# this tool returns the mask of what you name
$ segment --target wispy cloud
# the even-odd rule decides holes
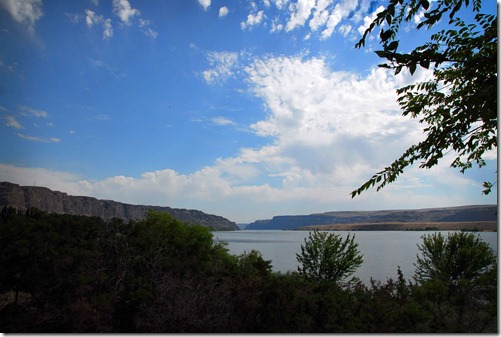
[[[112,5],[112,11],[118,18],[120,23],[130,28],[136,22],[133,18],[137,18],[137,28],[145,35],[155,40],[159,33],[152,28],[152,21],[140,17],[141,13],[139,9],[133,8],[128,0],[113,0]],[[86,24],[89,28],[102,23],[103,35],[103,40],[108,40],[112,38],[114,34],[113,26],[113,22],[111,18],[106,18],[90,9],[85,9],[85,20]],[[76,14],[67,14],[71,22],[79,22],[80,17]]]
[[[110,39],[113,35],[113,28],[111,23],[111,19],[105,19],[103,23],[103,39],[106,40]]]
[[[298,0],[296,3],[292,3],[289,8],[291,13],[288,21],[286,25],[286,31],[290,31],[294,29],[299,26],[303,26],[310,16],[312,11],[315,6],[316,2],[315,0]],[[319,10],[319,12],[323,13],[325,11]]]
[[[230,119],[220,116],[215,117],[211,118],[211,121],[215,124],[221,126],[232,125],[236,125],[236,123]]]
[[[20,114],[25,116],[30,115],[40,118],[44,118],[48,117],[48,113],[46,111],[32,108],[28,106],[20,106],[18,107]]]
[[[6,115],[8,116],[4,116],[5,122],[6,120],[6,125],[9,127],[17,129],[22,129],[24,128],[14,115]]]
[[[250,126],[251,131],[268,139],[263,145],[252,148],[242,148],[235,155],[218,159],[212,164],[190,173],[182,174],[170,168],[145,172],[137,177],[118,175],[98,180],[82,179],[61,173],[65,180],[61,182],[53,172],[34,168],[28,169],[0,165],[0,179],[20,183],[28,180],[46,181],[46,186],[68,192],[131,203],[162,205],[185,208],[194,208],[242,222],[300,211],[302,214],[341,209],[379,209],[389,207],[423,207],[495,202],[495,195],[485,200],[479,192],[477,197],[472,197],[468,191],[479,186],[472,178],[451,170],[446,160],[435,168],[424,172],[416,167],[410,167],[401,179],[380,192],[370,191],[356,199],[351,199],[348,194],[376,172],[402,153],[409,146],[422,138],[421,124],[401,116],[396,99],[395,89],[410,79],[405,76],[395,77],[383,69],[376,69],[364,76],[348,72],[332,71],[323,58],[298,56],[271,56],[256,59],[244,70],[252,94],[264,103],[267,113],[265,117]],[[209,119],[214,124],[222,126],[235,125],[234,121],[224,115]],[[19,136],[32,141],[57,142],[58,138],[42,138],[19,134]],[[416,77],[427,75],[416,72]]]
[[[338,33],[352,40],[357,38],[357,30],[352,27],[366,26],[366,21],[360,23],[363,19],[367,20],[371,17],[366,14],[371,12],[371,6],[374,6],[372,1],[342,0],[267,0],[265,1],[254,1],[250,2],[250,8],[246,20],[241,22],[241,29],[246,30],[250,30],[257,25],[270,26],[270,33],[284,32],[288,33],[299,32],[304,35],[303,40],[307,40],[311,38],[316,38],[320,40],[325,40],[331,37],[334,33]]]
[[[90,59],[89,61],[92,66],[106,70],[107,72],[118,79],[120,79],[126,77],[126,74],[121,72],[117,70],[115,66],[110,65],[110,64],[99,59]]]
[[[109,115],[105,114],[101,114],[96,116],[92,119],[96,120],[101,121],[106,121],[111,119]]]
[[[365,34],[364,33],[373,21],[377,16],[378,13],[384,10],[384,6],[379,6],[375,11],[368,15],[363,18],[363,22],[357,29],[358,33],[361,35]]]
[[[103,35],[103,40],[107,40],[111,38],[113,35],[113,29],[111,21],[112,20],[108,18],[106,19],[101,15],[97,15],[94,11],[87,9],[86,8],[85,13],[86,13],[85,18],[86,25],[90,28],[94,26],[95,25],[102,24],[103,32],[102,37]]]
[[[56,143],[61,141],[61,139],[55,137],[45,138],[34,136],[32,136],[20,133],[17,133],[18,136],[23,139],[36,142],[51,143]]]
[[[202,74],[204,80],[209,84],[223,83],[225,80],[234,76],[234,73],[238,66],[239,54],[235,52],[230,52],[224,51],[222,52],[211,52],[207,53],[207,59],[211,68],[206,70]]]
[[[0,7],[8,11],[12,18],[18,23],[23,24],[27,26],[30,33],[34,33],[35,25],[36,21],[40,19],[44,15],[42,7],[42,0],[0,0]]]
[[[77,24],[81,22],[83,18],[83,16],[82,14],[74,13],[65,13],[66,16],[69,21],[74,24]]]
[[[145,20],[140,18],[138,21],[139,26],[141,30],[145,35],[150,37],[150,38],[154,39],[158,36],[158,32],[151,28],[151,23],[149,20]]]

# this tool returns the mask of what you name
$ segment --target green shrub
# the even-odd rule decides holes
[[[305,240],[305,244],[301,246],[301,254],[295,254],[300,265],[297,270],[300,276],[310,280],[326,280],[336,282],[341,282],[353,274],[363,261],[363,257],[358,250],[358,244],[354,242],[355,236],[348,235],[343,242],[340,235],[325,232],[313,231],[309,235]]]

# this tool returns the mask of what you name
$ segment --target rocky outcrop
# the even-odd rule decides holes
[[[209,214],[196,210],[179,209],[167,207],[140,205],[133,205],[110,200],[102,200],[91,197],[81,196],[72,196],[62,192],[54,191],[44,187],[26,186],[22,186],[7,182],[0,182],[0,206],[11,206],[19,210],[23,210],[32,207],[49,212],[78,215],[97,216],[106,219],[117,218],[121,218],[129,220],[138,220],[144,218],[148,210],[162,211],[167,212],[177,219],[185,223],[207,226],[214,230],[239,230],[238,226],[233,222],[223,217]]]
[[[318,214],[289,216],[276,216],[268,220],[259,220],[247,225],[246,229],[259,230],[265,229],[269,230],[274,229],[295,229],[301,227],[317,225],[341,225],[362,223],[369,224],[377,224],[393,222],[404,223],[426,222],[435,223],[483,221],[497,221],[497,205],[474,205],[468,206],[406,210],[355,211],[350,211],[330,212]]]

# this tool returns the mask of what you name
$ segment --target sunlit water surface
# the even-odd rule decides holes
[[[397,266],[401,269],[406,279],[411,279],[414,274],[416,257],[419,252],[417,245],[422,243],[422,236],[436,232],[431,231],[355,231],[357,232],[338,231],[330,233],[340,234],[344,239],[349,233],[355,234],[355,240],[358,244],[359,251],[363,254],[364,262],[354,275],[361,279],[364,283],[369,284],[371,278],[384,282],[389,278],[397,279]],[[242,230],[240,231],[232,231],[214,232],[214,240],[227,242],[230,253],[236,255],[253,249],[259,251],[265,259],[272,261],[273,270],[281,272],[296,271],[298,264],[296,256],[308,235],[307,231],[256,230]],[[497,254],[497,232],[481,232],[476,234],[489,244]],[[442,235],[448,235],[448,231],[442,231]]]

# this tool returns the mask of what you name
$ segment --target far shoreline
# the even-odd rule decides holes
[[[370,223],[333,224],[327,225],[312,225],[299,227],[291,230],[308,231],[318,230],[329,231],[440,231],[459,230],[479,232],[498,232],[498,221],[473,221],[471,222],[392,222]]]

